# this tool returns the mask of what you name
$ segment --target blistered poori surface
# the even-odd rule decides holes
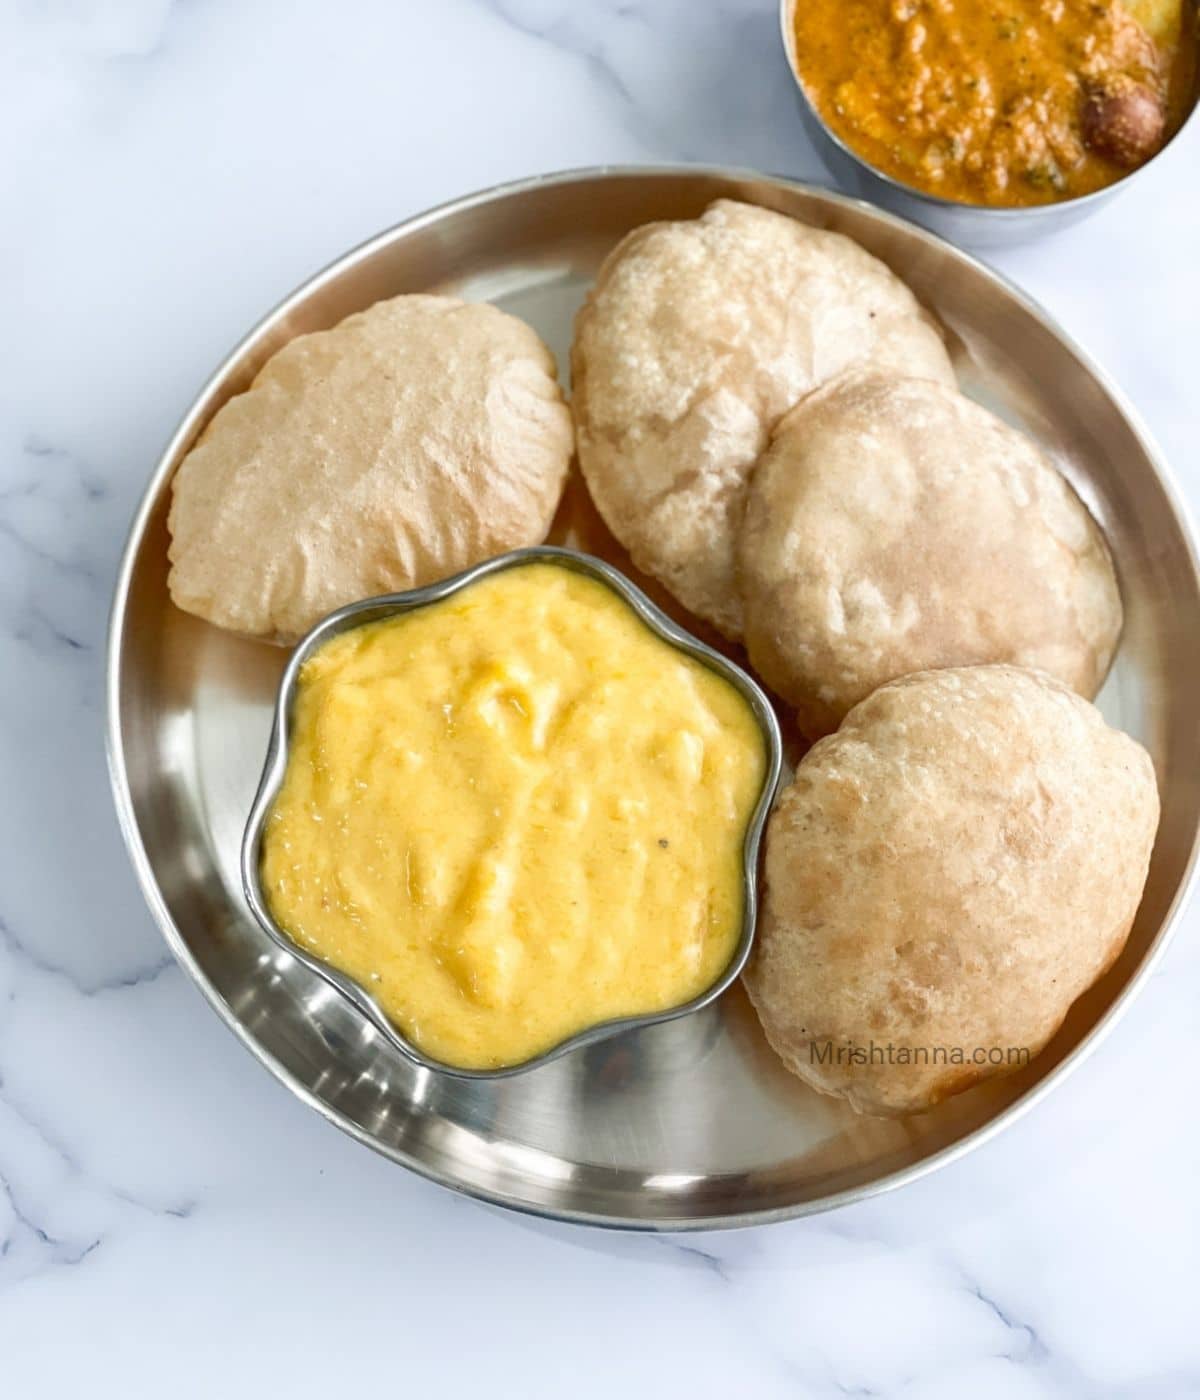
[[[360,598],[429,584],[506,550],[543,541],[564,485],[574,442],[570,417],[556,379],[553,357],[532,327],[488,304],[468,304],[446,296],[408,295],[381,302],[328,330],[295,338],[267,362],[248,391],[227,401],[175,474],[170,519],[170,591],[177,605],[231,630],[280,642],[294,641],[330,610]]]
[[[888,684],[854,709],[837,732],[811,748],[768,822],[764,906],[746,982],[768,1039],[790,1069],[814,1087],[874,1114],[919,1111],[987,1076],[1017,1068],[1046,1045],[1074,1000],[1110,965],[1122,949],[1141,897],[1158,819],[1158,794],[1150,758],[1134,740],[1107,725],[1096,708],[1050,677],[1006,665],[923,672]]]
[[[573,405],[581,466],[598,509],[638,566],[662,581],[685,606],[735,639],[741,636],[742,618],[734,580],[735,542],[744,506],[747,480],[776,423],[800,398],[852,364],[891,367],[953,383],[953,372],[939,332],[907,287],[886,266],[851,239],[754,206],[721,199],[696,220],[650,224],[632,231],[610,254],[579,317],[572,352]]]
[[[881,373],[850,373],[802,402],[780,424],[752,479],[738,546],[748,656],[765,681],[795,708],[801,729],[812,739],[833,731],[850,708],[887,680],[922,669],[1006,661],[1045,670],[1090,699],[1102,684],[1119,637],[1123,612],[1113,567],[1102,533],[1064,477],[1034,441],[956,390],[938,382]]]

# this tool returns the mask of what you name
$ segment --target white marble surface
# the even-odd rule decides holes
[[[798,129],[769,0],[258,0],[15,0],[0,7],[0,810],[0,1392],[7,1398],[347,1394],[358,1381],[412,1394],[946,1397],[1181,1396],[1200,1394],[1200,1131],[1193,1112],[1200,962],[1194,914],[1118,1033],[1048,1102],[990,1147],[919,1185],[856,1209],[768,1230],[678,1240],[624,1237],[509,1218],[414,1179],[329,1129],[253,1063],[170,961],[134,886],[112,815],[102,749],[102,644],[111,580],[127,521],[160,446],[201,379],[247,324],[320,263],[399,217],[464,191],[540,170],[611,161],[712,160],[812,176],[820,169]],[[1197,140],[1145,178],[1141,193],[1064,238],[998,259],[1112,370],[1146,416],[1196,502]]]

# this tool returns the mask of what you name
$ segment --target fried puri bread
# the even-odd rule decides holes
[[[751,481],[739,544],[739,570],[748,654],[764,681],[796,708],[799,727],[811,739],[833,731],[851,707],[885,682],[911,671],[1005,661],[1044,670],[1091,699],[1105,678],[1121,630],[1122,608],[1113,566],[1102,533],[1065,479],[1034,441],[946,384],[891,374],[851,372],[806,399],[782,420]]]
[[[1048,1043],[1073,1001],[1111,965],[1125,943],[1145,882],[1160,807],[1151,760],[1133,739],[1108,727],[1096,708],[1050,676],[1012,666],[996,665],[919,673],[888,684],[853,709],[837,732],[810,749],[770,818],[766,839],[764,907],[746,984],[770,1043],[791,1070],[820,1092],[843,1097],[863,1113],[893,1114],[923,1110],[982,1079],[1016,1067]]]
[[[609,255],[577,320],[572,351],[573,405],[581,466],[597,508],[639,568],[659,579],[687,608],[736,640],[742,632],[741,606],[734,584],[735,540],[741,519],[747,480],[778,419],[808,393],[852,364],[892,367],[953,384],[953,372],[939,332],[907,287],[880,261],[850,239],[762,208],[721,199],[696,220],[648,224],[631,232]]]
[[[178,469],[170,513],[170,594],[179,607],[236,632],[284,643],[295,641],[327,612],[354,599],[428,584],[510,548],[542,541],[564,486],[573,446],[573,431],[550,352],[529,325],[490,306],[425,294],[385,300],[325,331],[298,337],[269,359],[248,390],[224,404]]]

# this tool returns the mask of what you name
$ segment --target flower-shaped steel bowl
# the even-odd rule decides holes
[[[778,721],[764,692],[746,672],[677,625],[620,572],[594,557],[569,549],[545,546],[517,550],[494,558],[437,584],[401,593],[385,595],[349,604],[324,618],[299,642],[280,682],[265,767],[243,837],[241,852],[242,883],[246,899],[260,926],[279,947],[313,971],[356,1008],[407,1060],[425,1069],[469,1079],[497,1079],[530,1070],[575,1049],[630,1031],[682,1017],[712,1003],[740,975],[752,947],[756,920],[758,850],[781,770],[782,748]],[[760,727],[766,753],[764,781],[744,835],[740,937],[734,955],[720,976],[699,996],[667,1010],[606,1021],[588,1027],[531,1059],[494,1069],[464,1069],[432,1058],[410,1043],[363,985],[306,951],[285,933],[270,913],[261,883],[261,862],[264,828],[288,764],[291,717],[298,678],[305,661],[333,637],[352,629],[427,606],[448,597],[491,575],[535,561],[550,562],[596,579],[618,595],[648,628],[671,646],[701,662],[730,682],[746,701]]]

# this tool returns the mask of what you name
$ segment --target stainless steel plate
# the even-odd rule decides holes
[[[467,198],[388,231],[316,276],[255,328],[207,383],[159,462],[136,517],[116,588],[109,653],[110,761],[119,814],[139,880],[170,947],[227,1025],[295,1093],[353,1136],[436,1181],[504,1205],[579,1221],[660,1229],[714,1228],[810,1213],[904,1183],[977,1145],[1036,1101],[1099,1041],[1160,955],[1194,867],[1200,811],[1200,575],[1182,507],[1153,446],[1118,393],[1037,306],[988,270],[929,234],[859,202],[751,173],[684,168],[584,171],[536,179]],[[1158,769],[1164,815],[1143,904],[1124,955],[1099,985],[1077,1003],[1051,1047],[1020,1075],[976,1089],[929,1114],[895,1122],[863,1119],[791,1078],[768,1050],[739,988],[698,1014],[577,1051],[532,1072],[499,1082],[469,1082],[413,1067],[320,978],[275,946],[253,920],[242,898],[238,850],[271,729],[273,699],[287,653],[231,637],[173,609],[166,592],[168,479],[210,415],[286,341],[399,292],[439,290],[492,301],[532,322],[565,363],[573,314],[603,255],[628,229],[651,219],[693,217],[720,195],[750,200],[850,234],[890,264],[948,327],[965,388],[1043,440],[1105,527],[1118,564],[1128,617],[1122,648],[1100,701],[1107,716],[1147,744]],[[569,495],[552,536],[630,568],[576,488]]]

